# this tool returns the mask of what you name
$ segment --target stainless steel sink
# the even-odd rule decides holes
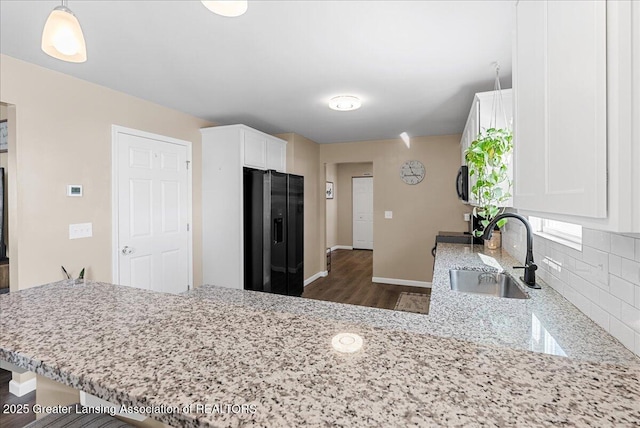
[[[452,269],[450,272],[450,279],[451,289],[455,291],[467,293],[491,295],[499,297],[521,299],[525,299],[529,298],[519,286],[516,281],[512,276],[503,273],[481,272],[477,271]]]

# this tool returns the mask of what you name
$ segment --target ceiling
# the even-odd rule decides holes
[[[66,63],[49,57],[40,50],[40,37],[48,14],[60,1],[4,1],[0,3],[0,49],[2,53],[145,99],[221,124],[243,123],[269,133],[296,132],[320,143],[395,138],[404,130],[413,136],[454,134],[462,131],[474,93],[492,89],[494,76],[493,61],[500,62],[503,88],[511,87],[512,1],[250,1],[247,13],[239,18],[225,18],[210,12],[198,1],[69,1],[69,6],[81,23],[87,44],[88,62],[81,64]],[[355,94],[364,101],[361,110],[337,113],[327,107],[328,99],[339,94]]]

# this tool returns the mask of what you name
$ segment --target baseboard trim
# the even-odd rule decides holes
[[[331,251],[342,249],[345,250],[353,250],[353,248],[352,246],[340,245],[336,245],[332,247],[331,246]]]
[[[9,392],[17,397],[21,397],[35,390],[36,388],[36,379],[35,377],[27,381],[20,383],[12,379],[9,383]]]
[[[395,285],[410,286],[428,288],[432,288],[432,283],[424,281],[408,280],[391,278],[377,277],[372,277],[372,282],[388,284]]]
[[[326,277],[328,274],[328,272],[326,271],[320,271],[322,272],[318,272],[310,277],[304,281],[303,285],[306,286],[310,284],[316,280],[322,277]]]

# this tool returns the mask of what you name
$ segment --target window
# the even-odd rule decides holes
[[[555,241],[572,247],[581,246],[582,242],[582,226],[570,223],[530,216],[529,215],[529,220],[533,229],[534,233],[538,234]]]

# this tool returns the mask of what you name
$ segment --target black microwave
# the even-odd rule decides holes
[[[456,191],[459,199],[467,203],[469,199],[469,187],[468,172],[468,168],[466,165],[462,165],[459,170],[456,179]]]

